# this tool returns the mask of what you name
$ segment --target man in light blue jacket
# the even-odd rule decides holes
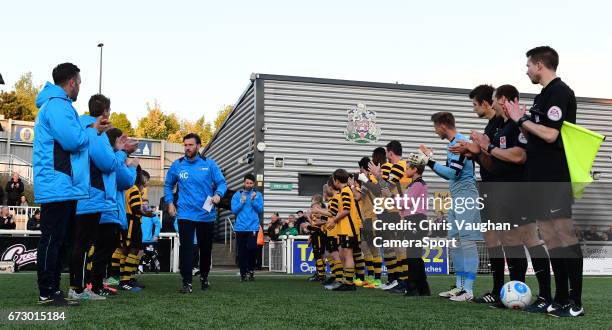
[[[256,260],[257,244],[257,236],[260,225],[260,217],[263,213],[263,199],[262,194],[254,189],[255,183],[255,178],[253,174],[247,174],[244,178],[244,189],[237,191],[233,196],[231,202],[231,208],[236,217],[234,228],[236,234],[241,280],[243,282],[247,281],[247,274],[249,281],[253,281]]]
[[[92,291],[99,295],[108,296],[111,292],[103,288],[103,280],[106,275],[107,265],[112,261],[111,274],[109,274],[119,285],[119,268],[122,256],[125,258],[123,249],[120,245],[121,233],[128,229],[124,192],[135,184],[137,175],[137,169],[138,163],[137,159],[132,158],[128,158],[125,162],[120,164],[116,171],[116,196],[117,210],[102,212],[95,244],[95,251],[92,259]],[[113,128],[107,131],[107,135],[111,145],[116,145],[116,141],[125,136],[121,130],[117,128]],[[133,287],[129,291],[138,291],[141,289]]]
[[[196,233],[200,255],[200,278],[203,291],[209,288],[208,275],[211,264],[212,245],[214,234],[214,222],[217,217],[215,205],[219,203],[227,189],[225,179],[216,163],[211,159],[200,155],[201,139],[197,134],[189,133],[183,139],[185,156],[173,162],[165,178],[165,201],[168,206],[168,211],[171,217],[177,216],[180,242],[179,261],[183,284],[181,293],[192,293],[193,244],[192,239]],[[175,186],[178,186],[178,202],[176,207],[173,203],[173,191]]]
[[[74,234],[72,240],[72,252],[70,266],[70,288],[68,296],[73,299],[103,300],[104,296],[99,296],[90,289],[86,289],[84,271],[87,252],[96,238],[98,227],[102,213],[117,210],[116,191],[116,170],[126,161],[128,154],[137,149],[137,144],[128,142],[127,139],[117,139],[113,148],[105,131],[100,134],[92,126],[99,117],[108,120],[110,113],[110,99],[99,93],[91,97],[89,101],[89,115],[84,115],[79,118],[85,130],[89,140],[88,150],[90,162],[90,177],[89,198],[77,201],[77,214],[74,225]]]
[[[78,115],[72,104],[77,99],[81,81],[79,68],[70,63],[63,63],[54,68],[53,75],[54,84],[47,82],[37,97],[36,104],[39,109],[36,119],[34,131],[33,158],[34,188],[35,202],[41,204],[41,237],[37,251],[37,270],[39,293],[39,304],[60,306],[77,305],[76,302],[66,300],[60,290],[60,279],[63,261],[76,214],[77,200],[89,198],[89,160],[87,148],[89,143],[88,137],[79,120]],[[106,121],[99,119],[91,125],[100,134],[108,127]]]

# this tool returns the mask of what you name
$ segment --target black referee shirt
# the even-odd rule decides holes
[[[491,144],[500,149],[510,149],[514,147],[519,147],[526,150],[528,141],[525,136],[520,130],[516,123],[509,119],[504,122],[502,117],[502,127],[498,130],[491,142]],[[519,182],[524,180],[524,166],[517,164],[503,161],[491,155],[493,162],[493,167],[492,171],[494,178],[492,181],[505,182]]]
[[[548,143],[542,139],[532,134],[526,137],[528,138],[527,149],[526,176],[528,181],[551,182],[570,182],[569,172],[562,141],[561,134],[559,134],[557,140],[552,143]],[[576,118],[577,102],[573,90],[566,85],[560,78],[554,78],[536,97],[532,108],[530,111],[532,122],[549,127],[554,128],[560,131],[563,121],[567,121],[576,124]]]
[[[484,134],[487,135],[490,141],[493,141],[497,133],[502,127],[504,125],[503,118],[495,116],[489,120],[484,130]],[[492,181],[496,181],[492,173],[488,171],[485,167],[481,165],[480,168],[480,174],[482,182]]]

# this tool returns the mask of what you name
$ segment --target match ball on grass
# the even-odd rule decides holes
[[[520,281],[510,281],[503,286],[500,293],[500,298],[503,304],[507,307],[511,309],[516,309],[520,310],[523,309],[531,303],[532,295],[530,288],[524,283]]]

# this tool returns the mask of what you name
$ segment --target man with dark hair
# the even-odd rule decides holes
[[[236,217],[234,228],[236,235],[240,270],[241,282],[247,281],[247,274],[249,282],[254,280],[254,275],[257,246],[257,235],[259,230],[260,216],[263,212],[263,198],[261,193],[255,190],[255,177],[252,173],[244,176],[244,187],[233,195],[231,203],[231,208]]]
[[[490,85],[483,84],[474,88],[469,94],[469,98],[472,102],[474,111],[479,118],[486,118],[490,120],[495,117],[494,112],[491,107],[493,103],[493,93],[495,89],[494,87]]]
[[[524,281],[528,263],[526,259],[525,246],[528,249],[540,288],[539,296],[550,297],[550,264],[547,252],[538,236],[534,219],[525,218],[521,211],[524,207],[523,197],[525,193],[524,178],[524,165],[526,158],[526,150],[527,139],[512,120],[508,119],[504,112],[504,105],[511,100],[518,99],[519,91],[513,85],[502,85],[496,89],[493,107],[497,118],[501,120],[493,136],[473,132],[472,137],[475,143],[461,142],[451,150],[463,154],[469,154],[481,164],[481,176],[485,182],[481,187],[481,195],[487,195],[483,217],[494,222],[508,222],[512,225],[511,230],[499,232],[498,238],[503,244],[511,280]],[[494,285],[492,292],[476,299],[477,302],[489,302],[495,300],[492,306],[504,308],[498,297],[498,293],[504,282],[504,268],[502,251],[489,247]],[[490,236],[496,232],[487,231],[484,235],[487,242]]]
[[[532,64],[537,64],[539,63],[545,67],[552,72],[556,72],[559,62],[559,56],[557,52],[552,48],[548,46],[540,46],[532,49],[527,52],[526,56]],[[535,82],[532,76],[528,74],[531,80],[535,84],[540,83],[538,79],[535,79],[539,82]]]
[[[85,127],[89,142],[88,150],[90,162],[89,170],[91,183],[89,189],[89,198],[79,200],[77,204],[77,214],[74,224],[74,230],[70,268],[70,289],[68,294],[71,299],[96,300],[104,300],[104,297],[87,288],[85,278],[86,256],[91,246],[95,241],[102,212],[113,211],[117,209],[116,192],[116,170],[127,158],[128,154],[134,152],[137,147],[137,143],[128,141],[127,137],[117,139],[113,148],[105,132],[100,133],[92,126],[100,117],[107,123],[110,112],[110,100],[101,94],[92,96],[89,102],[90,115],[82,115],[80,119],[82,126]]]
[[[75,65],[71,63],[62,63],[55,67],[52,73],[53,80],[56,86],[60,86],[65,90],[66,96],[72,100],[72,101],[76,101],[80,90],[81,79],[80,74],[80,69]]]
[[[425,146],[420,145],[420,154],[411,154],[408,160],[415,165],[427,165],[439,176],[449,181],[449,188],[453,206],[448,213],[448,223],[450,227],[448,234],[448,239],[455,239],[456,244],[449,248],[456,274],[456,284],[451,290],[439,293],[439,296],[448,298],[452,301],[463,302],[473,300],[473,285],[476,278],[479,261],[476,245],[476,241],[481,240],[482,236],[479,230],[475,229],[470,230],[460,224],[469,223],[473,226],[478,226],[480,222],[480,213],[477,207],[458,208],[457,204],[470,199],[475,201],[479,198],[475,178],[473,161],[462,155],[456,155],[448,151],[445,165],[438,163],[433,158],[433,151]],[[460,141],[468,141],[467,137],[456,131],[454,116],[448,112],[438,112],[431,116],[436,134],[441,138],[449,141],[448,148],[450,149]]]
[[[37,258],[39,297],[39,304],[60,306],[75,305],[75,302],[66,300],[60,290],[60,283],[62,264],[76,214],[77,201],[88,198],[90,181],[88,147],[90,143],[86,129],[82,126],[77,113],[72,104],[77,99],[81,81],[79,70],[74,64],[64,63],[57,66],[53,71],[54,84],[47,82],[37,97],[36,104],[39,109],[34,129],[33,162],[35,202],[41,204],[41,235],[37,251]],[[99,135],[108,128],[108,122],[99,117],[90,125]]]
[[[447,130],[455,130],[455,119],[451,112],[438,112],[431,115],[431,120],[434,124],[436,128],[436,134],[441,137],[442,140],[447,138],[441,136],[446,136]]]
[[[208,274],[210,270],[214,225],[217,215],[214,205],[218,204],[226,192],[227,188],[225,179],[216,163],[211,159],[198,154],[202,143],[198,134],[190,133],[183,138],[185,156],[173,162],[166,176],[165,183],[165,201],[168,206],[168,211],[171,217],[177,216],[180,242],[180,268],[183,284],[182,293],[192,293],[193,243],[194,231],[197,237],[198,246],[200,253],[200,277],[202,291],[209,288]],[[173,192],[175,185],[178,185],[178,208],[174,205]]]
[[[493,278],[493,287],[491,291],[480,296],[473,300],[477,303],[482,303],[495,304],[500,302],[500,291],[504,283],[504,252],[502,246],[501,232],[491,230],[483,233],[483,235],[488,252]],[[474,111],[478,117],[488,119],[488,122],[483,132],[491,142],[495,136],[503,125],[503,119],[496,115],[496,111],[493,107],[493,96],[495,89],[490,85],[483,84],[476,87],[470,92],[469,97],[472,102]],[[477,182],[481,199],[491,195],[491,198],[485,199],[484,207],[480,211],[482,219],[495,221],[500,219],[494,219],[491,215],[495,205],[490,202],[495,194],[487,189],[491,187],[489,183],[494,180],[494,174],[490,172],[488,167],[482,165],[478,156],[481,148],[475,144],[471,144],[466,141],[459,141],[456,145],[449,149],[454,153],[463,155],[473,159],[480,164],[480,171],[481,181]],[[467,148],[468,144],[474,150],[474,154],[470,154]],[[458,148],[462,148],[459,152]]]
[[[96,94],[91,96],[88,103],[89,113],[90,116],[96,118],[104,115],[109,118],[110,114],[110,99],[105,96],[101,94]]]
[[[574,224],[572,220],[572,207],[573,199],[570,176],[560,131],[564,121],[576,123],[577,102],[573,90],[557,77],[556,71],[560,58],[555,50],[547,46],[533,48],[527,52],[527,74],[532,83],[542,85],[543,89],[535,98],[529,116],[525,105],[519,105],[518,99],[507,103],[505,107],[506,114],[511,120],[515,121],[527,138],[527,151],[526,178],[531,184],[528,209],[531,217],[537,220],[537,224],[548,249],[555,280],[555,291],[554,303],[547,297],[540,297],[526,311],[546,313],[559,317],[575,317],[584,315],[581,298],[583,277],[583,255],[575,233]]]
[[[307,229],[309,224],[308,219],[304,216],[304,212],[302,210],[298,210],[296,213],[296,226],[298,229],[300,235],[309,235],[308,229]]]

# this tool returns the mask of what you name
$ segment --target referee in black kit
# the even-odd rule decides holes
[[[508,117],[515,121],[527,137],[526,178],[532,188],[528,202],[529,216],[537,220],[539,229],[548,249],[555,279],[556,289],[554,300],[550,301],[541,297],[526,310],[530,312],[546,313],[559,317],[576,317],[585,315],[582,305],[583,257],[571,218],[573,199],[570,176],[560,133],[563,121],[576,122],[577,101],[574,93],[556,74],[559,58],[558,53],[549,46],[540,46],[527,51],[527,74],[532,82],[544,86],[540,93],[536,96],[529,115],[526,115],[526,106],[520,106],[516,100],[507,104],[505,108]]]

